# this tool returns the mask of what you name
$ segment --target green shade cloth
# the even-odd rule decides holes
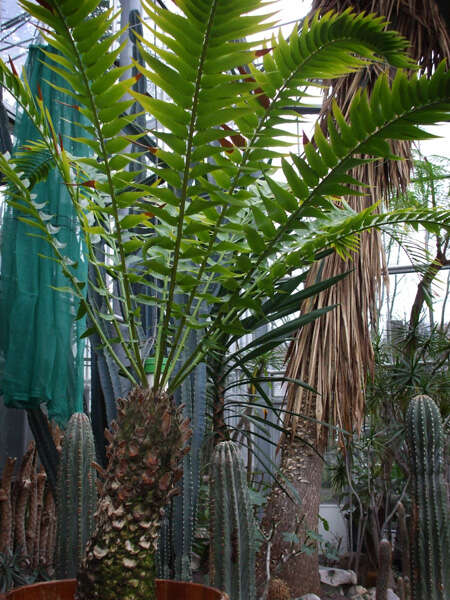
[[[75,321],[79,301],[68,294],[53,290],[52,286],[69,286],[57,262],[41,257],[53,255],[46,241],[29,235],[39,231],[18,220],[18,210],[8,206],[5,212],[2,234],[0,295],[0,383],[6,406],[18,408],[34,408],[46,402],[49,416],[64,426],[72,413],[83,410],[83,363],[84,345],[79,336],[85,328],[84,320]],[[48,81],[60,86],[65,85],[60,77],[45,66],[42,61],[48,61],[39,45],[29,48],[26,71],[31,90],[36,94],[39,82],[45,105],[49,111],[57,134],[61,135],[65,149],[73,155],[89,155],[85,146],[69,139],[81,135],[82,129],[71,120],[80,121],[80,115],[70,105],[74,100],[49,86]],[[53,169],[45,182],[39,183],[34,189],[36,203],[48,202],[43,209],[47,214],[55,215],[51,223],[58,229],[57,239],[66,245],[64,251],[66,256],[78,263],[74,269],[79,280],[87,281],[87,264],[84,257],[82,237],[69,195],[57,171]],[[40,139],[28,116],[18,113],[15,126],[16,152],[29,141]]]
[[[2,101],[2,90],[0,87],[0,152],[5,153],[3,152],[11,151],[12,147],[11,142],[8,125],[8,120],[7,113]],[[1,172],[0,174],[0,182],[1,180]]]

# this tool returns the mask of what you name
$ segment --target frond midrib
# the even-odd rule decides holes
[[[71,33],[71,29],[67,22],[58,2],[54,2],[54,8],[57,12],[59,17],[65,28],[67,37],[71,46],[77,62],[77,66],[87,92],[90,106],[94,119],[93,124],[96,130],[104,162],[105,172],[107,178],[116,231],[121,267],[121,278],[126,299],[125,308],[132,306],[132,299],[131,285],[127,275],[126,261],[126,257],[122,240],[122,233],[118,205],[109,162],[109,156],[106,150],[105,139],[103,135],[96,103],[90,85],[90,81],[87,76],[86,69],[76,43]],[[138,333],[133,311],[127,315],[127,320],[129,324],[131,336],[131,344],[133,348],[132,354],[128,344],[124,344],[124,349],[131,364],[140,378],[141,382],[145,385],[147,380],[140,354],[138,339]],[[113,324],[120,337],[120,332],[118,324],[114,319]]]

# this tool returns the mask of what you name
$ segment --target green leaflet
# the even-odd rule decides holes
[[[370,62],[383,60],[393,67],[410,68],[405,39],[385,28],[385,20],[349,11],[316,16],[285,39],[281,34],[274,36],[263,59],[264,71],[254,66],[257,42],[235,42],[264,29],[271,17],[251,12],[262,7],[258,0],[179,0],[177,13],[166,11],[149,0],[142,2],[147,17],[144,37],[139,40],[145,65],[132,65],[171,98],[154,98],[131,90],[136,79],[121,80],[128,66],[114,67],[120,49],[115,45],[121,32],[106,36],[112,17],[111,10],[88,20],[96,0],[25,1],[23,7],[44,23],[46,37],[56,50],[49,54],[77,108],[89,121],[79,141],[93,148],[96,157],[75,159],[58,150],[58,140],[46,110],[6,65],[0,62],[0,82],[10,91],[35,124],[42,137],[42,148],[25,150],[19,161],[1,163],[11,187],[11,203],[24,207],[23,216],[40,229],[36,234],[51,238],[55,234],[45,217],[45,208],[34,208],[23,180],[30,180],[30,187],[44,179],[50,164],[63,171],[87,239],[89,259],[98,267],[96,276],[117,278],[128,326],[127,365],[143,378],[137,326],[139,307],[154,301],[131,291],[136,282],[158,291],[159,316],[156,353],[175,362],[191,328],[205,328],[199,315],[204,313],[203,303],[215,305],[215,316],[208,323],[205,335],[213,346],[227,325],[241,331],[242,311],[259,312],[281,279],[311,263],[316,256],[334,250],[345,254],[355,248],[360,230],[408,221],[434,229],[448,225],[448,212],[396,212],[386,216],[365,212],[358,215],[336,202],[361,185],[346,174],[352,167],[378,158],[391,158],[389,139],[425,139],[421,125],[450,119],[450,80],[442,65],[429,81],[399,72],[391,87],[384,75],[379,78],[370,97],[359,91],[351,101],[348,120],[336,106],[324,130],[318,128],[299,156],[286,156],[284,136],[297,114],[291,110],[307,104],[306,89],[321,79],[342,76]],[[125,130],[132,118],[126,115],[134,101],[160,124],[155,131]],[[127,164],[141,160],[140,151],[153,158],[138,184]],[[88,315],[103,333],[102,344],[112,354],[103,321],[85,306]],[[96,258],[94,248],[99,238],[107,242],[108,260]],[[206,338],[200,339],[193,365],[206,353]],[[171,368],[155,374],[161,385],[171,377]],[[91,281],[95,290],[109,290],[104,279]],[[278,315],[287,314],[293,305],[279,303]],[[280,160],[285,183],[281,183],[274,167]],[[53,244],[56,260],[64,261],[63,250]],[[248,66],[253,82],[239,72],[239,66]],[[219,283],[227,302],[214,298]],[[137,145],[140,152],[128,153],[131,142]],[[186,294],[184,304],[174,298],[181,292]],[[185,365],[180,372],[187,375],[190,367]],[[178,325],[169,327],[176,316]]]
[[[288,191],[278,184],[272,179],[267,176],[266,180],[274,196],[274,199],[281,207],[290,212],[294,211],[298,208],[298,204],[296,198],[289,193]]]

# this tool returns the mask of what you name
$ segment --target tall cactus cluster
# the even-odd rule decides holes
[[[84,561],[78,575],[77,600],[115,600],[119,598],[130,600],[144,597],[150,600],[156,599],[155,566],[155,555],[161,518],[168,501],[178,490],[176,486],[182,475],[180,465],[184,456],[188,451],[186,444],[191,436],[189,419],[183,419],[181,406],[176,407],[171,398],[164,393],[155,396],[149,388],[134,388],[126,397],[117,401],[118,410],[117,421],[113,422],[108,433],[107,464],[102,485],[96,518],[95,530],[88,544]]]
[[[35,443],[31,442],[17,469],[16,466],[17,458],[7,458],[0,480],[0,593],[7,591],[13,587],[34,581],[39,573],[49,576],[54,575],[54,564],[56,528],[55,501],[44,470],[38,466],[36,447]]]
[[[401,570],[405,585],[405,589],[409,586],[411,562],[410,559],[410,549],[409,536],[406,518],[406,513],[405,508],[402,502],[398,502],[397,515],[398,525],[397,529],[398,545],[400,547],[401,557]]]
[[[231,600],[254,600],[256,595],[255,584],[255,530],[254,519],[249,497],[245,471],[238,446],[230,440],[217,444],[212,458],[210,488],[210,512],[211,552],[210,571],[212,584],[228,593]]]
[[[450,547],[448,511],[444,480],[444,434],[439,409],[430,397],[420,394],[411,400],[406,415],[406,433],[413,486],[411,538],[411,579],[412,595],[414,600],[447,600],[450,596],[450,571],[448,563],[448,552]]]
[[[57,526],[56,563],[56,574],[58,578],[75,578],[85,551],[86,544],[94,528],[94,517],[97,501],[96,472],[93,464],[95,460],[95,445],[90,421],[85,413],[75,413],[69,420],[63,441],[57,476]]]
[[[158,575],[162,578],[186,581],[192,580],[191,564],[200,482],[201,460],[201,453],[205,432],[206,394],[207,383],[206,376],[206,368],[204,364],[199,364],[177,390],[174,395],[176,404],[183,406],[183,415],[190,420],[192,435],[189,452],[183,457],[183,476],[179,483],[180,493],[174,497],[164,519],[161,524],[158,557]],[[192,330],[182,351],[181,363],[191,355],[198,341],[198,333]]]
[[[390,580],[392,561],[392,547],[388,539],[382,539],[379,544],[379,549],[378,562],[379,566],[376,587],[376,600],[388,600],[388,592]]]

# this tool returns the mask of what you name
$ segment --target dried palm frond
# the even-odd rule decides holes
[[[385,17],[390,23],[389,27],[398,31],[410,41],[410,55],[418,64],[422,72],[430,75],[436,66],[441,60],[450,58],[450,38],[447,24],[444,16],[439,7],[440,2],[433,0],[313,0],[311,9],[312,13],[319,11],[325,13],[331,10],[340,12],[351,7],[356,12],[374,13]],[[446,6],[444,1],[441,6]]]
[[[317,395],[294,385],[288,386],[285,425],[295,433],[299,418],[290,413],[298,413],[334,424],[348,431],[361,428],[364,407],[364,381],[373,368],[373,355],[369,327],[369,316],[375,320],[375,303],[386,268],[380,235],[376,232],[361,235],[360,249],[352,261],[341,259],[338,255],[329,256],[311,269],[305,284],[309,286],[318,280],[351,271],[349,276],[332,288],[322,293],[301,309],[307,311],[335,304],[336,309],[298,332],[288,351],[286,376],[305,381],[317,390]],[[430,74],[438,63],[445,58],[450,59],[450,39],[447,26],[435,0],[313,0],[312,12],[342,11],[350,7],[359,12],[363,11],[385,16],[391,23],[391,27],[401,32],[411,43],[410,53],[423,72]],[[412,165],[410,142],[394,140],[391,144],[392,153],[404,160],[376,162],[359,167],[353,174],[355,178],[369,185],[363,196],[353,196],[346,199],[355,210],[361,210],[380,200],[387,201],[390,196],[406,190]],[[370,90],[383,65],[372,65],[366,69],[341,79],[325,82],[328,86],[321,112],[320,119],[324,124],[334,98],[345,115],[351,100],[358,88],[364,87]],[[327,439],[327,429],[317,426],[318,441],[324,446]]]
[[[350,261],[344,261],[336,254],[315,265],[307,276],[310,282],[323,279],[338,273],[350,271],[347,277],[327,291],[316,296],[309,305],[301,307],[305,312],[334,304],[338,306],[318,320],[299,331],[289,349],[287,357],[287,376],[305,381],[319,393],[313,394],[304,389],[292,386],[288,389],[287,410],[309,416],[321,421],[331,422],[348,431],[361,423],[363,415],[363,392],[364,380],[373,363],[373,357],[369,329],[366,318],[361,318],[372,310],[368,293],[357,293],[361,290],[370,290],[374,295],[379,283],[378,278],[373,279],[366,265],[380,260],[380,238],[374,232],[361,238],[360,252]],[[295,431],[299,419],[291,414],[287,425]],[[326,442],[326,430],[318,428],[322,443]]]

